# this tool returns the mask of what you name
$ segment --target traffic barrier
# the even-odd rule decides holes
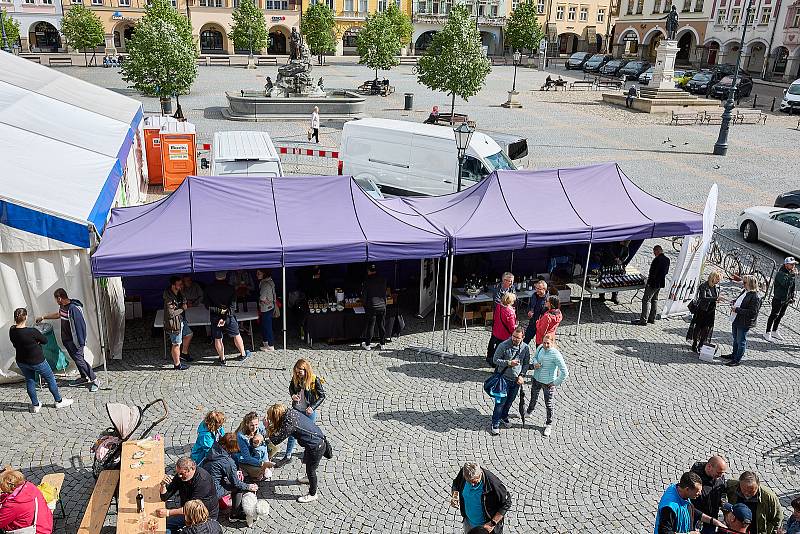
[[[326,150],[309,149],[301,147],[276,147],[280,154],[288,154],[308,156],[330,158],[337,159],[339,155],[338,151]]]

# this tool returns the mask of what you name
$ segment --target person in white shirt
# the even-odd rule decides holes
[[[312,132],[311,139],[314,139],[316,143],[319,143],[319,130],[320,126],[319,107],[315,106],[312,113],[311,118],[311,130]]]

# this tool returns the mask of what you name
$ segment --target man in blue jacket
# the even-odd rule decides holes
[[[96,376],[90,364],[84,359],[87,331],[82,302],[76,299],[70,299],[64,288],[57,288],[54,293],[55,299],[59,306],[59,311],[36,318],[36,322],[39,323],[46,319],[51,320],[60,319],[61,335],[62,343],[78,369],[81,378],[71,385],[89,385],[90,392],[95,392],[99,389],[96,380]]]

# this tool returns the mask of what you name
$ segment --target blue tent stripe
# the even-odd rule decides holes
[[[137,130],[140,124],[143,119],[143,107],[140,106],[139,110],[138,110],[131,121],[130,125],[133,130]]]
[[[122,167],[118,159],[112,169],[88,217],[87,218],[88,222],[94,225],[98,233],[102,233],[115,198],[123,173]]]
[[[11,203],[0,199],[0,223],[17,229],[84,248],[90,247],[88,227],[82,224]]]

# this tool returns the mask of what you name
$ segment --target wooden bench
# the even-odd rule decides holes
[[[768,115],[759,110],[747,110],[737,109],[733,119],[733,123],[744,124],[765,124],[767,119]]]
[[[103,526],[111,504],[112,498],[116,495],[120,477],[120,470],[103,470],[97,480],[93,491],[88,503],[80,525],[76,534],[99,534]]]
[[[508,64],[507,59],[505,56],[491,56],[491,64],[494,65],[506,65]]]
[[[452,125],[466,123],[474,128],[476,125],[475,121],[469,120],[467,115],[463,114],[455,113],[452,116]],[[440,113],[438,120],[436,124],[451,126],[451,113]]]
[[[579,90],[583,89],[588,90],[593,90],[595,87],[595,80],[579,80],[574,82],[570,83],[569,90]]]
[[[41,57],[37,56],[21,56],[24,57],[24,58],[36,63],[41,64]]]
[[[196,60],[196,65],[201,66],[207,66],[207,59],[204,57],[197,57]]]
[[[60,497],[60,493],[65,479],[65,473],[51,473],[44,476],[41,481],[41,484],[47,484],[56,489],[56,501],[47,504],[53,513],[55,511],[56,503],[60,504],[61,514],[62,518],[66,518],[64,506],[63,502]]]
[[[705,124],[712,125],[717,125],[721,124],[722,120],[722,110],[714,113],[710,113],[709,111],[704,111],[702,116],[700,117],[700,121]]]
[[[678,126],[678,125],[689,124],[696,124],[703,121],[703,116],[698,113],[677,113],[674,111],[672,111],[670,124]]]
[[[211,65],[226,65],[230,66],[230,57],[226,56],[222,56],[220,57],[209,57],[208,60],[208,64]]]
[[[278,58],[273,56],[269,56],[265,57],[261,56],[257,58],[257,66],[268,65],[273,65],[277,66],[278,64]]]
[[[603,80],[602,79],[597,82],[597,89],[621,89],[624,85],[622,81],[616,80],[611,80],[609,79]]]
[[[48,61],[49,66],[54,67],[62,66],[63,67],[69,67],[73,66],[73,62],[71,57],[50,57]]]
[[[418,61],[418,58],[413,56],[400,56],[399,59],[399,64],[402,65],[416,65]]]

